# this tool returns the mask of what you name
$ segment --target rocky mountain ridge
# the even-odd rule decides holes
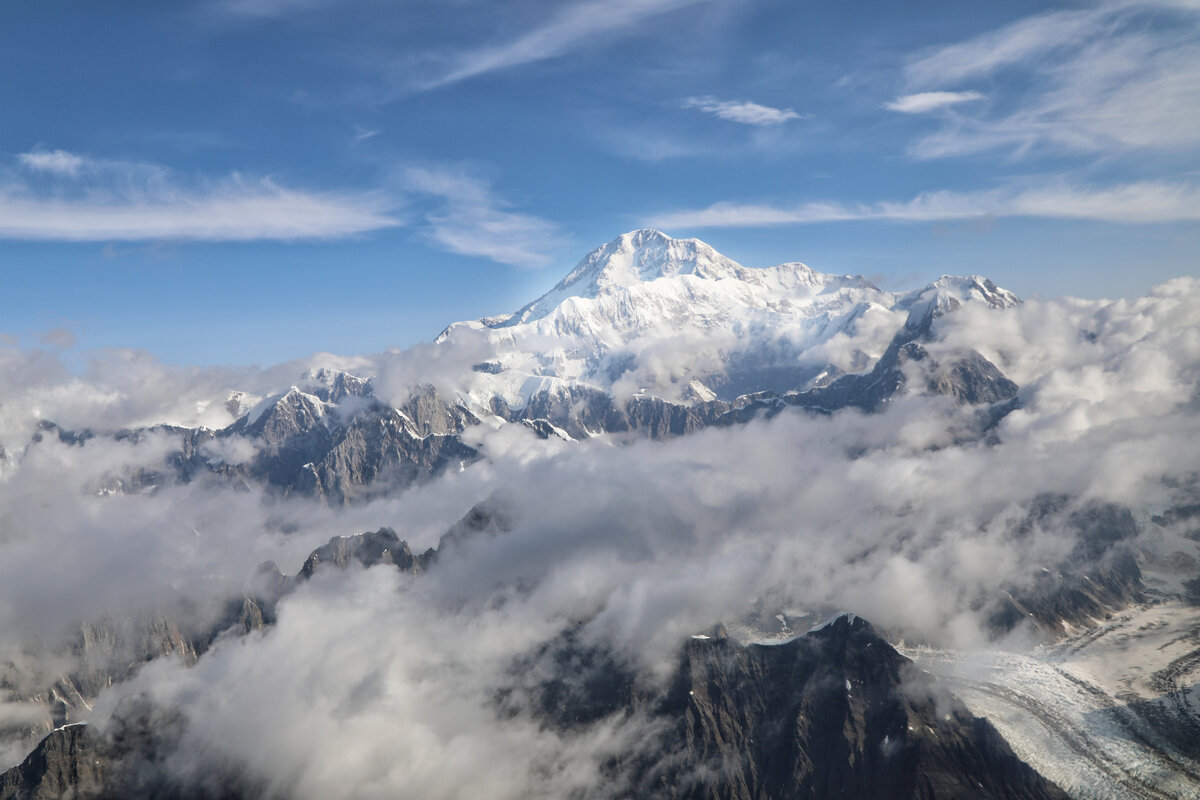
[[[657,721],[651,738],[605,767],[613,786],[628,786],[637,796],[669,798],[721,797],[732,800],[854,797],[934,800],[959,797],[1057,799],[1066,795],[1019,760],[988,722],[975,717],[931,676],[922,673],[854,615],[841,615],[805,635],[781,644],[740,646],[725,636],[723,628],[691,637],[680,649],[675,675],[664,694],[639,700]],[[60,727],[47,736],[21,764],[0,775],[0,800],[72,796],[75,800],[126,797],[152,790],[155,796],[183,799],[261,797],[265,792],[233,764],[199,782],[185,782],[172,775],[163,758],[186,724],[185,719],[133,702],[101,732],[80,724]],[[548,724],[570,718],[578,725],[633,712],[631,696],[610,680],[589,684],[590,697],[569,697]],[[572,711],[572,702],[589,707],[583,718]]]
[[[451,353],[464,336],[476,347],[481,337],[491,357],[459,376],[460,389],[451,394],[427,384],[412,385],[402,403],[393,405],[380,398],[373,379],[330,369],[313,370],[291,386],[248,407],[244,395],[230,398],[240,417],[224,429],[157,427],[110,434],[119,440],[164,435],[178,443],[165,462],[114,476],[90,490],[99,493],[146,491],[173,481],[216,480],[321,498],[335,505],[368,498],[474,462],[480,455],[464,434],[475,425],[521,424],[540,436],[581,440],[603,435],[664,440],[706,427],[736,424],[792,406],[823,414],[851,407],[872,413],[905,394],[945,395],[960,405],[981,406],[981,432],[1013,408],[1018,387],[995,365],[973,350],[933,359],[925,345],[937,338],[936,320],[968,303],[1003,310],[1020,300],[982,277],[943,277],[923,289],[897,294],[884,292],[862,277],[824,275],[796,262],[763,269],[742,267],[698,240],[674,240],[656,231],[635,231],[589,254],[556,288],[512,315],[450,325],[434,345]],[[710,358],[673,365],[669,382],[643,386],[645,349],[659,362],[655,347],[685,340],[685,353],[710,351]],[[853,350],[850,373],[820,355],[834,341]],[[92,432],[63,430],[46,421],[42,431],[72,445],[86,445]],[[852,344],[872,347],[894,320],[902,320],[876,359]]]

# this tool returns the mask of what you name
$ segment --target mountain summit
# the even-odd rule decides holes
[[[451,324],[431,347],[395,354],[391,373],[358,376],[327,369],[312,369],[289,388],[259,396],[234,393],[225,406],[239,418],[222,429],[163,429],[182,442],[169,467],[185,480],[213,472],[232,482],[260,483],[342,504],[455,467],[462,469],[481,455],[463,434],[474,425],[520,424],[543,438],[577,440],[603,435],[669,438],[714,425],[729,425],[794,406],[829,414],[848,406],[872,413],[909,394],[938,394],[962,405],[986,405],[983,425],[1011,411],[1018,387],[980,353],[957,351],[937,343],[937,319],[965,304],[1003,309],[1020,301],[985,278],[945,276],[920,289],[899,293],[884,291],[862,276],[828,275],[796,262],[761,268],[744,267],[697,239],[674,239],[658,231],[640,230],[624,234],[589,254],[551,290],[514,314]],[[150,467],[99,482],[92,491],[151,491],[172,476]],[[74,433],[46,423],[41,430],[70,444],[91,433]]]
[[[568,291],[573,294],[593,297],[603,292],[675,275],[691,275],[711,279],[735,277],[742,267],[698,239],[674,239],[657,230],[643,229],[624,234],[591,252],[547,295]]]
[[[675,239],[655,229],[629,231],[588,254],[550,291],[513,313],[450,325],[438,342],[471,341],[473,354],[485,349],[493,353],[463,401],[486,408],[494,396],[513,408],[523,407],[536,395],[546,392],[561,394],[580,388],[624,396],[646,393],[677,403],[720,398],[730,401],[747,393],[804,390],[833,375],[864,370],[881,356],[912,313],[922,316],[930,307],[949,311],[968,301],[1004,307],[1018,300],[986,279],[945,277],[915,291],[896,293],[883,290],[862,276],[824,274],[796,261],[763,268],[744,267],[698,239]]]
[[[510,316],[498,319],[494,326],[509,326],[547,317],[568,298],[595,299],[630,291],[639,292],[638,287],[664,279],[687,277],[709,281],[734,280],[751,284],[761,284],[763,278],[770,276],[770,270],[747,268],[730,259],[698,239],[675,239],[654,229],[642,229],[624,234],[591,252],[554,288]],[[770,269],[786,275],[785,283],[804,285],[813,289],[825,283],[828,278],[798,262]]]

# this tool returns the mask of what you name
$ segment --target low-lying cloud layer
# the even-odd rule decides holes
[[[473,432],[485,460],[405,493],[340,511],[196,484],[135,496],[98,497],[81,489],[99,474],[150,455],[157,442],[69,445],[45,441],[22,457],[14,447],[0,490],[0,653],[19,652],[33,634],[51,636],[99,609],[148,606],[169,595],[213,602],[238,591],[259,560],[271,558],[293,573],[306,551],[330,535],[390,525],[421,550],[470,505],[494,495],[513,513],[511,531],[464,541],[421,576],[402,575],[390,567],[323,572],[281,603],[279,624],[261,634],[221,642],[192,669],[168,660],[152,664],[129,686],[117,687],[96,706],[100,723],[124,696],[141,692],[182,710],[189,724],[174,768],[195,776],[198,763],[238,763],[279,796],[452,797],[482,792],[496,798],[602,793],[597,771],[607,755],[645,732],[638,721],[608,722],[581,734],[549,729],[527,711],[499,714],[499,692],[519,682],[513,666],[542,643],[579,624],[579,638],[634,666],[648,688],[668,675],[680,640],[719,621],[736,622],[760,600],[772,609],[852,609],[897,636],[959,646],[981,645],[989,601],[1063,561],[1076,545],[1074,530],[1052,516],[1018,534],[1036,497],[1065,495],[1074,509],[1093,501],[1128,504],[1142,522],[1170,502],[1171,478],[1193,480],[1200,467],[1196,387],[1200,376],[1200,281],[1180,278],[1133,302],[1037,301],[1001,311],[966,307],[939,320],[931,354],[976,348],[1021,385],[1021,406],[981,439],[974,411],[939,397],[910,397],[873,416],[848,410],[828,417],[793,412],[735,427],[707,430],[664,443],[539,440],[518,425]],[[69,395],[82,379],[52,370],[39,392]],[[45,354],[12,355],[14,366],[31,371]],[[9,382],[0,401],[8,409],[22,383]]]

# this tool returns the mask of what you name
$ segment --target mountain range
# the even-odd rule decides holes
[[[945,276],[909,291],[885,291],[862,276],[827,275],[795,262],[764,268],[743,267],[700,241],[639,229],[587,254],[553,289],[511,313],[450,324],[432,342],[367,361],[372,371],[312,366],[267,393],[229,386],[221,428],[164,423],[124,428],[78,428],[43,419],[24,449],[4,456],[16,466],[53,447],[81,459],[118,444],[133,454],[77,488],[93,503],[137,502],[185,488],[213,503],[249,494],[271,515],[295,501],[344,521],[396,498],[447,490],[447,478],[520,466],[495,454],[495,441],[521,442],[547,455],[551,476],[571,457],[586,465],[617,449],[645,459],[655,446],[764,447],[788,420],[814,423],[804,442],[886,502],[818,489],[797,509],[755,516],[770,489],[751,486],[741,514],[718,499],[743,477],[681,450],[685,471],[715,476],[696,494],[630,504],[649,533],[629,534],[620,491],[607,496],[601,481],[629,490],[619,472],[587,467],[568,491],[596,493],[602,525],[585,521],[583,497],[564,497],[565,515],[544,521],[521,503],[542,493],[540,484],[468,498],[469,510],[426,548],[409,546],[404,519],[373,531],[335,535],[286,570],[269,560],[217,595],[216,611],[200,612],[182,588],[173,607],[91,611],[32,669],[13,659],[0,674],[1,700],[24,709],[0,728],[29,754],[0,775],[0,799],[156,797],[184,800],[318,796],[324,783],[275,776],[257,757],[293,740],[286,729],[224,752],[191,709],[154,692],[168,664],[221,676],[209,699],[186,678],[184,696],[222,708],[236,661],[299,629],[338,631],[337,596],[363,583],[384,585],[385,610],[369,624],[367,637],[408,639],[392,601],[460,622],[465,631],[441,630],[435,638],[476,637],[472,658],[500,660],[479,689],[485,721],[554,742],[532,769],[537,788],[573,771],[553,759],[584,749],[591,782],[561,796],[696,798],[1099,798],[1057,750],[1031,746],[1019,731],[1033,720],[1131,797],[1170,796],[1134,765],[1151,763],[1181,782],[1200,772],[1193,751],[1200,644],[1193,629],[1156,646],[1172,656],[1143,691],[1136,665],[1109,683],[1090,672],[1033,662],[1089,699],[1065,711],[1047,694],[979,676],[899,623],[875,625],[820,599],[801,609],[783,592],[797,590],[763,565],[838,557],[857,583],[859,565],[886,564],[890,602],[919,616],[925,581],[942,580],[960,593],[937,595],[942,612],[987,642],[1033,648],[1057,665],[1084,659],[1121,635],[1140,640],[1190,623],[1188,587],[1198,582],[1195,474],[1164,473],[1158,479],[1172,504],[1153,516],[1128,497],[1034,481],[1011,500],[986,484],[1023,479],[1008,440],[1028,431],[1039,458],[1088,427],[1068,402],[1064,438],[1038,439],[1051,424],[1024,409],[1059,390],[1053,380],[1022,386],[1005,373],[1030,374],[1009,339],[993,347],[989,338],[1022,309],[1022,300],[982,276]],[[614,590],[603,603],[578,599],[607,575],[636,574],[642,563],[655,564],[670,609],[725,590],[728,574],[763,572],[761,593],[720,607],[742,609],[672,640],[656,661],[617,642],[657,640],[639,628],[643,588]],[[920,486],[960,469],[967,488],[933,508],[871,476],[881,460]],[[385,662],[354,683],[345,699],[316,716],[341,722],[366,713],[397,679]],[[1089,731],[1113,727],[1143,750],[1126,758],[1099,753]],[[469,681],[475,661],[455,658],[419,668],[424,680]],[[730,519],[700,561],[688,562],[698,518]],[[529,607],[537,621],[493,633],[474,621]],[[558,547],[596,558],[564,576],[555,571]],[[814,454],[763,452],[785,476]],[[1128,620],[1150,609],[1167,610],[1129,635]],[[1071,332],[1083,352],[1101,335],[1082,328]],[[737,528],[745,518],[769,531],[761,541]],[[356,759],[337,751],[317,776]],[[842,519],[879,529],[860,541]],[[805,468],[810,487],[824,480],[819,464]],[[482,478],[459,493],[494,485]],[[867,597],[856,583],[842,596]]]
[[[744,268],[698,240],[676,240],[652,229],[627,233],[589,254],[552,290],[513,313],[450,325],[434,340],[435,359],[462,365],[433,382],[405,386],[399,404],[381,400],[373,376],[357,376],[327,368],[309,370],[291,386],[248,405],[245,393],[233,392],[226,403],[238,418],[224,429],[160,427],[106,433],[122,438],[166,435],[179,443],[165,462],[116,476],[95,491],[136,491],[202,476],[265,485],[286,494],[314,495],[341,505],[472,462],[479,454],[462,436],[473,425],[521,424],[541,436],[574,440],[606,435],[662,440],[712,426],[732,425],[791,405],[826,414],[849,406],[870,412],[909,392],[946,395],[958,404],[980,406],[979,435],[1015,406],[1018,387],[995,365],[973,350],[932,356],[925,346],[936,338],[936,320],[966,304],[997,309],[1013,308],[1020,299],[985,278],[944,276],[923,288],[897,293],[883,291],[861,276],[827,276],[797,262],[766,268]],[[74,444],[98,434],[91,431],[65,431],[46,420],[42,430]]]

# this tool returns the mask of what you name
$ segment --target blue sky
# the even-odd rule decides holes
[[[1064,3],[787,0],[404,0],[247,0],[97,3],[50,0],[7,8],[0,36],[0,238],[5,342],[19,347],[144,349],[171,363],[269,364],[321,351],[362,354],[433,338],[450,321],[511,310],[553,285],[585,252],[627,230],[647,226],[701,239],[753,267],[799,259],[822,271],[867,274],[889,288],[908,288],[947,273],[982,273],[1022,295],[1133,296],[1172,276],[1200,273],[1200,4],[1193,0]]]

